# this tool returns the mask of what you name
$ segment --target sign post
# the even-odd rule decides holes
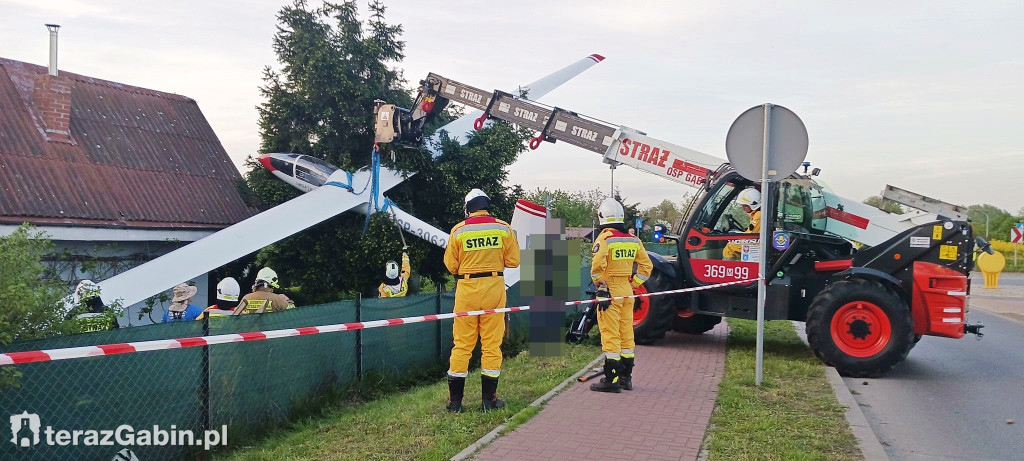
[[[1016,266],[1018,262],[1017,259],[1017,251],[1018,244],[1024,242],[1024,223],[1017,223],[1015,227],[1011,229],[1010,242],[1014,244],[1014,265]]]
[[[760,387],[763,376],[763,350],[766,294],[768,283],[767,270],[770,264],[770,252],[768,227],[778,222],[774,217],[774,190],[771,184],[792,174],[805,159],[808,146],[808,138],[805,126],[796,114],[784,107],[768,103],[747,110],[735,120],[728,133],[726,143],[727,156],[733,167],[746,179],[761,182],[761,222],[759,240],[760,248],[758,278],[755,383]]]

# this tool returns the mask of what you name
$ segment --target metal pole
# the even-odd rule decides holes
[[[211,390],[210,345],[202,345],[201,374],[201,387],[200,391],[202,407],[200,417],[200,429],[204,431],[210,429],[212,409],[211,406]],[[204,317],[202,326],[203,336],[210,336],[210,315],[208,311]]]
[[[362,376],[362,364],[363,360],[362,345],[362,329],[356,331],[356,370],[357,380],[361,380]],[[361,316],[361,293],[358,293],[356,300],[356,318],[355,320],[357,323],[362,321]]]
[[[756,355],[755,368],[755,384],[761,387],[763,374],[763,351],[765,312],[766,286],[766,275],[768,254],[767,247],[767,228],[771,210],[770,185],[768,175],[770,136],[771,110],[772,104],[764,104],[764,113],[763,144],[762,156],[761,205],[761,221],[759,239],[759,256],[757,304]]]
[[[611,176],[611,188],[609,196],[610,198],[614,198],[615,191],[614,188],[614,171],[616,167],[614,163],[610,164]]]

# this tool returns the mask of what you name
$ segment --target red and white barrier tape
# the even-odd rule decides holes
[[[0,354],[0,366],[110,355],[231,343],[264,340],[333,332],[357,330],[448,319],[459,317],[477,316],[486,314],[525,311],[530,310],[529,305],[503,308],[429,315],[318,326],[206,336],[88,346],[6,353]],[[646,293],[610,298],[614,300],[696,291],[750,282],[755,280],[745,280],[691,288],[650,293]],[[603,301],[609,298],[567,302],[566,305],[577,305]]]
[[[759,279],[750,279],[748,280],[743,280],[696,287],[647,293],[643,293],[624,296],[575,301],[566,302],[565,305],[577,305],[593,303],[610,300],[618,300],[672,294],[699,291],[727,286],[748,283],[757,281]]]

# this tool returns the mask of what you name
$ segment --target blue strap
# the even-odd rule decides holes
[[[373,212],[380,211],[379,200],[378,202],[379,190],[380,154],[375,143],[372,153],[370,188],[371,198],[368,202]],[[366,218],[364,223],[363,234],[367,231],[372,212],[366,214]]]

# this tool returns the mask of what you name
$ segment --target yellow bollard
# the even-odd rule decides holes
[[[1005,266],[1005,258],[1002,253],[996,251],[992,255],[983,252],[977,259],[977,265],[984,277],[985,284],[985,288],[990,289],[998,288],[998,279],[1001,272]]]

